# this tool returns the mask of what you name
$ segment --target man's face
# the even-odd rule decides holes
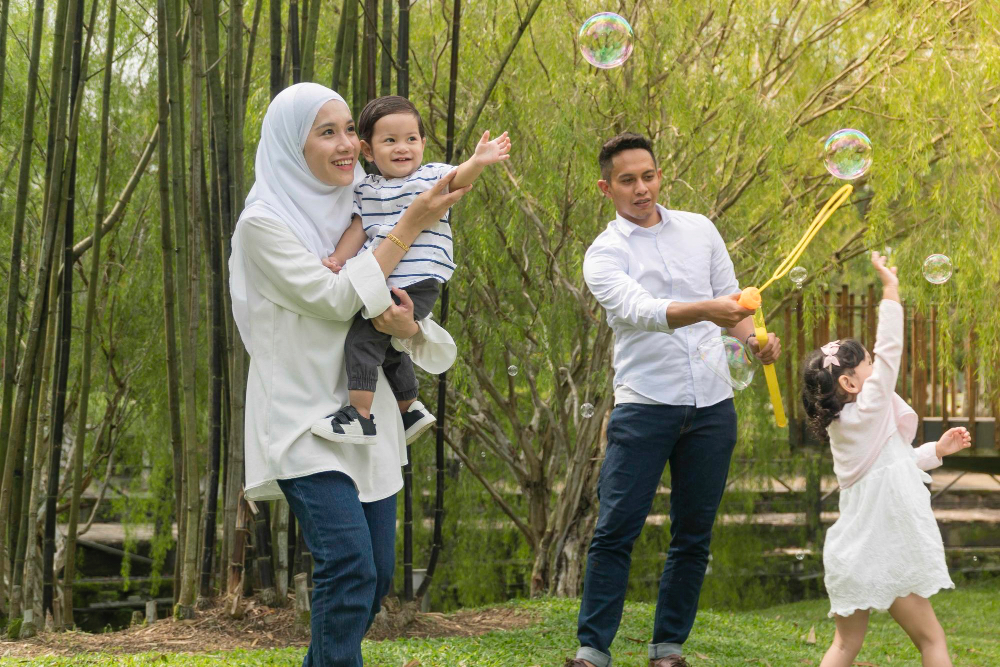
[[[612,200],[618,213],[627,220],[639,225],[654,224],[658,219],[656,205],[663,171],[656,167],[652,155],[646,150],[637,148],[625,150],[613,156],[610,178],[599,180],[598,185],[604,195]]]

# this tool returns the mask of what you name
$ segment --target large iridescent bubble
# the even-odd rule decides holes
[[[754,374],[753,358],[743,344],[735,338],[727,335],[722,335],[705,340],[698,346],[696,357],[705,363],[711,371],[735,389],[742,390],[751,384]]]
[[[633,48],[633,31],[627,20],[618,14],[607,12],[602,12],[593,15],[584,22],[579,31],[578,38],[582,55],[593,66],[604,69],[609,69],[622,65],[631,55]]]
[[[923,274],[926,280],[931,283],[937,285],[945,283],[951,278],[953,271],[952,262],[948,256],[941,254],[932,254],[926,258],[922,268]]]
[[[861,131],[849,128],[836,131],[827,139],[824,148],[825,165],[830,174],[839,179],[846,180],[855,180],[866,174],[872,163],[872,145],[870,139]]]

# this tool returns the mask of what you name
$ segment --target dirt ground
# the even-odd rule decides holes
[[[43,633],[27,641],[0,641],[0,657],[68,656],[86,653],[196,652],[241,649],[283,648],[309,645],[308,632],[296,631],[294,611],[289,608],[274,609],[257,604],[251,600],[246,602],[243,618],[236,620],[227,615],[220,603],[198,612],[193,620],[179,621],[171,618],[110,633],[92,634],[81,632]],[[376,638],[382,640],[403,637],[430,637],[475,636],[496,630],[523,628],[535,621],[527,612],[509,607],[447,614],[433,613],[418,613],[414,621],[402,631]]]

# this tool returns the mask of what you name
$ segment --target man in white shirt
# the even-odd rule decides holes
[[[725,485],[738,430],[732,388],[697,358],[698,345],[726,329],[767,364],[780,354],[780,341],[772,333],[762,350],[753,336],[752,313],[738,304],[739,287],[726,246],[712,222],[703,215],[665,209],[656,202],[662,177],[648,138],[625,132],[605,142],[600,154],[600,191],[614,202],[617,216],[587,250],[583,269],[586,283],[605,310],[614,335],[615,405],[607,426],[608,445],[598,484],[599,518],[590,547],[578,624],[579,651],[566,667],[608,667],[611,663],[610,647],[621,620],[633,546],[647,518],[665,466],[669,463],[671,474],[670,522],[671,542],[660,585],[649,657],[651,667],[686,667],[681,648],[691,630],[708,561],[711,531]]]

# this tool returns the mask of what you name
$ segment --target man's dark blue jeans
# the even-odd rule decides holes
[[[314,561],[311,609],[311,643],[302,667],[357,667],[362,665],[361,641],[380,608],[380,602],[390,589],[395,560],[396,495],[369,504],[360,502],[355,484],[345,473],[329,471],[278,482],[297,520]]]
[[[665,466],[670,464],[670,547],[660,583],[649,657],[653,659],[679,653],[691,630],[708,561],[712,527],[724,491],[737,431],[737,420],[732,398],[708,407],[653,405],[626,403],[614,407],[607,426],[608,446],[598,482],[599,516],[589,552],[577,629],[581,647],[576,656],[600,667],[611,665],[610,647],[621,621],[629,574],[632,547],[646,521]]]

